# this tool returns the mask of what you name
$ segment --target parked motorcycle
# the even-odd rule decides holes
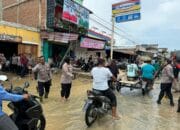
[[[37,99],[38,97],[34,95],[30,95],[30,99],[28,100],[23,100],[19,102],[10,102],[8,105],[8,106],[13,112],[10,116],[10,117],[15,123],[19,129],[20,130],[45,130],[46,120],[43,114],[43,109],[41,105]],[[29,87],[29,83],[27,82],[25,82],[23,87],[15,87],[14,89],[12,84],[11,87],[12,88],[5,90],[8,91],[10,93],[16,94],[20,94],[20,95],[24,94],[28,94],[28,91],[26,90],[25,89]]]
[[[101,117],[106,114],[110,111],[111,111],[111,103],[110,99],[104,96],[103,95],[101,92],[96,90],[91,90],[93,91],[88,90],[87,93],[87,95],[88,99],[87,99],[83,108],[83,109],[85,112],[85,120],[86,124],[88,127],[92,125],[96,120],[99,117]]]

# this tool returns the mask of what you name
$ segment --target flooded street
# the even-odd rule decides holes
[[[102,118],[97,120],[90,128],[87,128],[84,119],[84,113],[82,110],[83,105],[86,98],[86,91],[91,88],[91,82],[92,82],[90,78],[86,78],[78,77],[73,82],[73,84],[70,99],[68,102],[64,102],[60,101],[60,78],[59,74],[56,75],[54,75],[50,94],[48,99],[44,100],[43,106],[44,112],[47,122],[46,130],[180,130],[180,114],[176,113],[177,107],[177,101],[180,94],[178,93],[173,93],[174,97],[175,107],[170,107],[168,99],[164,98],[161,105],[157,105],[156,101],[159,93],[159,83],[155,83],[154,89],[147,95],[143,97],[140,90],[134,90],[132,91],[128,88],[122,88],[121,93],[115,92],[117,97],[118,105],[118,110],[122,117],[120,120],[114,121],[112,120],[110,114]],[[16,77],[10,78],[15,86],[22,85],[24,81],[30,81],[30,87],[27,89],[33,94],[37,94],[35,87],[36,85],[36,81],[31,79],[31,76],[24,79],[19,79]],[[6,107],[4,107],[4,111],[10,113],[10,110]]]

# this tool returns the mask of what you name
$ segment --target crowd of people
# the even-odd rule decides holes
[[[170,100],[170,105],[174,107],[173,95],[171,91],[174,82],[178,82],[179,75],[179,69],[174,66],[173,59],[166,59],[164,63],[160,64],[156,61],[152,63],[150,59],[144,62],[134,62],[127,65],[127,77],[136,79],[141,76],[142,80],[149,84],[149,88],[153,89],[154,81],[156,77],[161,77],[160,92],[157,101],[158,104],[161,104],[161,101],[165,94]],[[40,100],[42,103],[44,98],[48,98],[49,93],[52,79],[52,75],[51,68],[50,64],[45,62],[45,58],[42,56],[35,59],[30,55],[32,54],[27,55],[23,54],[17,55],[14,54],[8,61],[5,57],[4,54],[0,54],[0,63],[2,66],[2,71],[8,71],[16,73],[22,77],[24,77],[26,73],[30,70],[34,73],[34,76],[37,81],[37,88],[40,98]],[[117,113],[117,101],[116,96],[113,92],[111,88],[113,87],[112,83],[117,80],[119,72],[119,68],[117,67],[117,63],[114,59],[109,63],[105,65],[105,60],[99,57],[98,57],[96,62],[94,62],[91,55],[88,60],[88,68],[93,78],[93,89],[100,91],[111,100],[112,108],[112,115],[113,119],[121,119]],[[73,76],[74,78],[73,71],[73,67],[72,62],[70,57],[66,57],[62,66],[61,81],[60,79],[61,88],[60,92],[61,100],[68,101],[71,91]],[[75,63],[79,66],[83,65],[83,59],[81,58]],[[22,100],[23,98],[28,99],[27,95],[21,96],[16,100]],[[4,92],[3,88],[0,85],[0,92]],[[4,98],[1,99],[1,94],[0,97],[0,104]],[[177,88],[178,93],[180,88]],[[1,117],[1,110],[0,112],[0,119]],[[15,95],[9,95],[12,97]]]
[[[15,73],[23,78],[26,74],[28,74],[30,69],[34,66],[35,66],[36,62],[35,58],[30,54],[18,54],[20,55],[13,54],[12,57],[6,58],[3,53],[0,53],[0,62],[2,66],[2,71],[8,72],[12,72]]]

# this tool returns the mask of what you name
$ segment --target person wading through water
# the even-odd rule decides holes
[[[43,102],[44,88],[45,90],[45,94],[44,98],[48,98],[48,96],[50,89],[52,76],[49,64],[45,63],[44,57],[43,56],[39,57],[39,62],[33,69],[32,67],[32,72],[37,72],[38,89],[38,90],[40,98],[40,101]]]

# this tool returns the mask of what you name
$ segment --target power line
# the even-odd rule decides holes
[[[118,33],[114,31],[115,34],[128,40],[129,41],[130,41],[134,44],[139,44],[137,43],[133,40],[132,40],[129,38]],[[89,17],[89,19],[94,21],[95,22],[99,24],[107,29],[112,32],[112,29],[107,27],[101,23],[96,20]],[[98,17],[104,21],[105,21],[105,20],[101,18],[98,16]],[[68,4],[65,5],[70,6]],[[107,20],[106,22],[108,23]],[[78,11],[77,9],[76,11]],[[95,15],[95,14],[94,13],[94,15]],[[96,16],[97,16],[97,15],[96,14]],[[111,25],[111,24],[110,23],[110,25]]]
[[[133,40],[132,40],[129,38],[125,36],[118,33],[119,32],[114,31],[115,34],[119,36],[124,38],[125,39],[126,39],[134,44],[139,44]],[[98,21],[92,18],[89,19],[97,23],[105,28],[110,31],[113,31],[111,30],[113,29],[109,28]]]
[[[127,34],[128,35],[133,38],[133,36],[125,31],[121,29],[119,29],[116,25],[115,28],[123,33]],[[113,25],[111,23],[107,21],[102,18],[101,18],[95,14],[92,14],[104,22],[110,24],[108,25]],[[132,39],[132,41],[133,41],[133,40]]]

